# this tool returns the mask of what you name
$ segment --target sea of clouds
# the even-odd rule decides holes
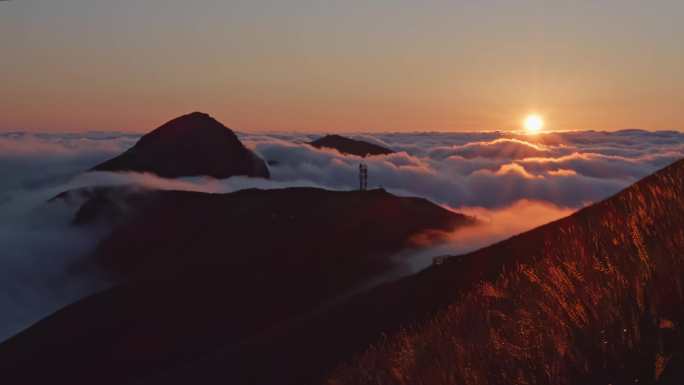
[[[66,190],[84,186],[134,184],[142,187],[212,192],[230,192],[245,188],[277,188],[293,186],[311,186],[343,190],[355,189],[358,185],[358,166],[361,161],[369,165],[369,187],[382,187],[395,194],[424,197],[446,207],[477,216],[484,225],[453,233],[449,242],[423,250],[411,250],[410,271],[426,266],[434,255],[466,252],[564,216],[585,205],[605,198],[649,174],[684,157],[684,134],[671,131],[650,132],[637,130],[614,132],[582,131],[544,134],[535,137],[501,132],[461,133],[385,133],[348,135],[395,150],[394,154],[361,158],[328,149],[317,149],[305,144],[321,134],[238,134],[243,143],[271,163],[271,181],[239,177],[220,180],[202,177],[166,179],[149,174],[86,172],[91,167],[128,149],[137,141],[140,135],[117,133],[76,133],[68,134],[0,133],[0,341],[67,304],[107,286],[106,279],[71,268],[74,262],[91,251],[108,230],[73,227],[69,223],[77,208],[64,202],[47,203],[49,199]]]
[[[532,137],[498,132],[484,133],[436,133],[353,135],[352,137],[381,145],[398,152],[390,155],[371,157],[365,160],[369,168],[369,184],[402,194],[422,196],[454,208],[475,206],[489,208],[507,207],[522,199],[548,202],[561,207],[577,208],[609,196],[646,175],[673,162],[684,155],[684,135],[677,132],[647,132],[636,129],[616,132],[575,132],[553,133]],[[279,163],[271,169],[274,180],[282,181],[300,179],[311,181],[330,188],[352,188],[357,185],[359,157],[341,155],[334,150],[316,149],[301,143],[312,140],[317,135],[260,135],[242,134],[241,139],[265,158]]]

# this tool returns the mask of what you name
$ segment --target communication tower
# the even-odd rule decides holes
[[[362,191],[366,191],[368,186],[368,169],[366,164],[362,163],[359,166],[359,190]]]

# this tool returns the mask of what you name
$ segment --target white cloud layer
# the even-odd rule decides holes
[[[484,220],[481,226],[456,232],[446,244],[410,252],[410,272],[425,267],[434,255],[467,252],[565,215],[586,204],[606,197],[660,168],[684,156],[684,135],[677,132],[652,132],[630,130],[617,132],[565,132],[529,137],[504,133],[388,133],[351,135],[392,149],[398,153],[362,159],[327,149],[317,149],[304,144],[320,135],[284,134],[239,134],[241,140],[267,160],[279,162],[271,168],[272,180],[253,179],[241,177],[222,180],[200,177],[169,180],[149,174],[84,172],[100,162],[124,151],[135,143],[137,136],[113,133],[53,134],[0,133],[0,293],[0,341],[64,305],[108,285],[102,278],[69,268],[81,257],[91,251],[103,233],[100,229],[81,229],[68,226],[75,207],[44,203],[58,193],[72,188],[99,185],[135,184],[142,187],[212,192],[228,192],[250,187],[271,188],[294,186],[316,186],[335,189],[355,189],[358,183],[358,163],[368,163],[370,187],[383,187],[396,194],[426,197],[439,204],[475,215]]]
[[[550,202],[558,206],[576,208],[609,196],[639,179],[684,156],[684,135],[677,132],[649,132],[638,130],[627,130],[616,132],[575,132],[553,133],[532,137],[500,132],[482,133],[442,133],[353,135],[357,139],[366,140],[396,150],[396,154],[368,157],[364,161],[369,166],[369,185],[381,186],[395,193],[422,196],[453,207],[476,206],[491,208],[507,207],[522,199]],[[303,143],[316,135],[260,135],[242,134],[240,139],[268,160],[279,162],[271,170],[272,178],[277,181],[306,180],[331,188],[354,188],[357,183],[357,168],[362,159],[327,149],[316,149]]]

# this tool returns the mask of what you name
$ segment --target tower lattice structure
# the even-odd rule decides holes
[[[359,165],[359,190],[362,191],[366,191],[368,186],[368,170],[367,165],[363,163]]]

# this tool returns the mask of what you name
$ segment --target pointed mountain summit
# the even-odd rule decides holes
[[[122,154],[93,168],[97,171],[124,171],[151,172],[163,177],[197,176],[204,175],[220,178],[227,178],[233,176],[244,176],[269,178],[270,174],[264,161],[244,146],[231,130],[207,114],[199,112],[193,112],[170,121],[142,137],[133,147]]]
[[[311,145],[317,148],[332,148],[344,154],[349,154],[364,157],[372,155],[385,155],[394,153],[394,151],[378,145],[337,135],[327,135],[309,143]]]

